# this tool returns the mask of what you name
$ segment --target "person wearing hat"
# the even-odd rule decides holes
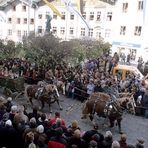
[[[145,142],[143,138],[142,137],[137,139],[137,144],[136,142],[135,148],[144,148],[144,142]]]

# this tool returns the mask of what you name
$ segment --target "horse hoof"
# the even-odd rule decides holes
[[[63,108],[60,108],[60,110],[63,110]]]

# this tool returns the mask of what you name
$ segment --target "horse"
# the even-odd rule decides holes
[[[62,92],[63,95],[65,95],[66,87],[65,88],[65,83],[64,82],[60,80],[54,79],[53,84],[56,85],[59,92]]]
[[[119,98],[117,98],[119,102],[121,107],[122,107],[123,110],[125,110],[130,113],[135,115],[135,111],[136,103],[134,97],[132,93],[120,93],[119,96]]]
[[[82,109],[82,117],[80,118],[84,119],[89,115],[91,121],[92,121],[95,113],[97,113],[98,116],[108,118],[110,122],[110,127],[113,127],[114,125],[115,120],[116,120],[118,125],[119,131],[120,133],[121,131],[121,124],[123,111],[121,107],[121,101],[117,99],[113,101],[109,95],[104,93],[96,92],[98,93],[92,93],[89,98],[84,104],[83,108]]]
[[[25,94],[26,98],[28,98],[32,106],[33,106],[32,98],[33,99],[35,99],[41,101],[42,106],[41,108],[43,109],[46,101],[47,105],[48,104],[50,112],[52,112],[51,108],[51,104],[55,102],[57,102],[57,103],[60,108],[60,110],[62,110],[62,106],[60,105],[58,97],[59,97],[59,94],[56,86],[52,84],[48,84],[43,86],[37,85],[29,85],[25,87]]]

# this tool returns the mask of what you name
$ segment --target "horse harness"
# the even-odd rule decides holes
[[[115,101],[111,100],[112,101],[107,101],[107,102],[101,99],[96,99],[94,103],[92,111],[92,115],[96,114],[95,113],[95,109],[98,101],[105,102],[106,102],[106,104],[103,112],[105,116],[105,117],[109,116],[109,113],[112,109],[112,113],[117,113],[118,112],[121,116],[122,114],[122,112],[116,100]]]

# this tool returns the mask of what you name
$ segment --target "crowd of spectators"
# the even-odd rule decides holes
[[[6,102],[4,103],[1,102],[0,113],[0,147],[13,148],[144,148],[144,138],[138,138],[136,143],[132,145],[127,142],[127,135],[123,134],[118,139],[114,139],[114,137],[111,131],[107,131],[103,135],[99,130],[98,124],[95,123],[92,129],[87,131],[83,131],[76,120],[72,121],[70,125],[66,125],[65,120],[61,117],[59,112],[55,112],[55,116],[50,118],[47,114],[38,112],[38,110],[35,106],[32,111],[28,112],[27,111],[24,106],[16,105],[11,102],[11,98],[8,98]]]
[[[0,107],[0,147],[31,148],[39,147],[40,148],[105,148],[128,148],[133,147],[138,148],[142,148],[144,143],[144,139],[138,139],[138,143],[134,146],[135,145],[128,145],[126,142],[126,135],[121,135],[121,139],[114,139],[112,134],[109,130],[104,135],[98,132],[98,126],[95,124],[93,129],[84,133],[81,129],[76,121],[72,122],[72,125],[66,126],[64,119],[61,119],[60,114],[56,112],[55,118],[51,119],[46,116],[46,114],[39,114],[35,108],[32,113],[28,113],[23,106],[16,106],[11,104],[8,99],[8,102]],[[104,92],[110,95],[112,99],[116,99],[119,92],[131,92],[136,89],[135,98],[136,101],[140,95],[142,101],[146,90],[141,82],[138,77],[130,73],[126,79],[122,82],[121,75],[113,76],[112,71],[113,67],[119,62],[119,56],[116,52],[112,58],[109,53],[110,52],[105,52],[97,59],[90,60],[75,67],[72,67],[68,64],[64,63],[56,64],[54,67],[51,62],[47,65],[40,65],[37,63],[31,63],[25,60],[16,59],[12,59],[1,61],[0,62],[1,67],[0,72],[0,77],[9,77],[13,79],[21,76],[25,77],[27,83],[33,84],[40,80],[45,80],[50,83],[54,83],[53,80],[64,81],[66,88],[66,96],[70,98],[77,99],[83,101],[88,98],[89,95],[94,92]]]

